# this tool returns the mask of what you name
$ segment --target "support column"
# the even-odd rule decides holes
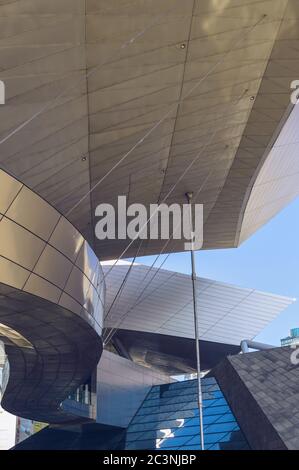
[[[203,401],[202,397],[201,376],[200,354],[199,339],[199,325],[198,318],[197,297],[196,280],[197,282],[194,249],[194,236],[192,214],[192,201],[193,193],[189,192],[185,194],[188,201],[190,212],[190,220],[191,248],[190,252],[191,258],[191,264],[192,272],[191,276],[192,280],[193,298],[194,322],[196,349],[197,378],[198,386],[198,407],[199,411],[200,433],[200,437],[201,449],[204,450],[204,442],[203,419]]]

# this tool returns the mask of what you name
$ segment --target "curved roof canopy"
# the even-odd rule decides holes
[[[199,191],[198,202],[204,203],[204,248],[235,247],[299,193],[298,177],[276,172],[268,155],[290,111],[290,82],[299,76],[298,48],[299,44],[299,6],[297,0],[234,1],[163,0],[105,2],[98,0],[24,0],[20,2],[7,2],[0,5],[0,78],[6,84],[6,105],[0,107],[0,166],[15,175],[59,210],[87,237],[101,258],[117,258],[127,245],[128,240],[94,240],[95,208],[101,202],[116,204],[117,195],[128,195],[129,203],[138,202],[147,205],[163,201],[171,189],[167,202],[183,203],[185,191]],[[265,161],[263,180],[276,179],[275,194],[279,194],[283,187],[290,187],[289,195],[263,203],[272,206],[255,221],[245,212],[257,207],[249,198]],[[142,246],[140,255],[158,253],[165,242],[152,241]],[[169,242],[168,251],[183,251],[182,241]],[[132,255],[137,251],[133,243],[126,256]],[[178,183],[179,178],[194,159],[194,163]],[[294,152],[286,152],[288,161],[295,158]],[[259,186],[259,197],[269,190]],[[115,164],[116,169],[103,179]]]

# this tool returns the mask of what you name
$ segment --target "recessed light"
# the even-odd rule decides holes
[[[253,94],[250,98],[251,102],[252,101],[256,98],[255,97]]]
[[[87,160],[87,157],[86,156],[82,156],[81,159],[83,162]]]
[[[180,46],[181,49],[185,49],[186,48],[186,44],[184,43],[183,42]]]

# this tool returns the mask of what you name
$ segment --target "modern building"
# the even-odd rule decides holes
[[[106,278],[106,303],[104,343],[108,342],[120,354],[142,365],[158,369],[169,374],[191,373],[196,369],[194,349],[194,325],[192,283],[188,275],[153,267],[121,261],[116,264],[112,261],[101,263],[105,276],[113,265],[113,269]],[[241,341],[245,339],[252,340],[295,300],[281,296],[240,287],[208,279],[198,278],[197,283],[197,294],[200,313],[199,318],[200,344],[202,369],[207,370],[217,365],[224,356],[239,353]],[[116,295],[129,271],[126,286],[120,297]]]
[[[294,328],[290,330],[290,335],[287,337],[281,339],[281,346],[299,346],[299,328]]]
[[[184,204],[186,191],[193,191],[195,201],[204,205],[203,249],[236,248],[299,195],[298,125],[299,109],[291,99],[291,84],[298,76],[299,12],[297,0],[257,0],[216,2],[171,0],[142,2],[109,2],[77,0],[27,0],[0,4],[0,79],[5,85],[5,104],[0,106],[0,333],[9,366],[2,398],[3,409],[21,418],[51,425],[27,441],[26,446],[71,448],[91,446],[107,448],[198,446],[196,408],[188,409],[184,418],[181,412],[188,402],[177,403],[171,419],[179,425],[166,425],[164,417],[145,409],[151,404],[166,409],[179,388],[185,386],[194,404],[195,382],[174,383],[173,375],[195,373],[191,280],[187,276],[134,264],[130,270],[123,258],[184,251],[184,241],[170,237],[143,241],[131,240],[122,224],[123,237],[103,240],[96,239],[97,205],[103,202],[114,207],[118,221],[118,196],[126,195],[130,204],[139,203],[149,210],[152,203]],[[286,405],[279,412],[271,401],[264,401],[273,364],[277,359],[281,374],[296,382],[288,391],[295,415],[299,403],[295,401],[298,368],[289,369],[286,350],[239,355],[241,340],[252,339],[294,300],[225,284],[210,279],[196,280],[201,311],[199,319],[203,370],[210,373],[203,378],[206,408],[212,416],[215,410],[221,424],[206,416],[207,434],[222,434],[210,438],[209,447],[295,448],[298,443]],[[138,430],[138,410],[156,423],[143,444]],[[227,367],[232,374],[231,388],[226,384],[221,371]],[[259,422],[266,438],[251,435]],[[257,397],[250,387],[251,381],[261,388]],[[264,364],[264,375],[259,376],[259,361]],[[247,412],[247,398],[252,412],[252,420]],[[242,364],[249,368],[245,378]],[[111,259],[122,261],[112,266]]]
[[[204,438],[205,450],[293,450],[299,448],[298,378],[298,366],[294,367],[290,361],[291,348],[277,348],[265,351],[232,356],[225,359],[202,380]],[[17,450],[36,449],[60,449],[137,450],[143,449],[163,451],[164,450],[200,450],[199,422],[197,402],[197,380],[151,386],[147,393],[126,426],[96,424],[84,425],[80,428],[47,428],[17,446]],[[123,393],[127,385],[124,380]],[[122,396],[118,392],[118,401]],[[107,399],[108,406],[112,404]]]

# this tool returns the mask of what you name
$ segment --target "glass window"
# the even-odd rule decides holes
[[[183,382],[177,382],[153,387],[127,429],[126,449],[136,449],[193,450],[200,449],[200,438],[199,415],[197,405],[197,379]],[[206,449],[220,450],[225,449],[249,449],[248,445],[214,377],[202,378],[203,396],[203,414],[205,445]]]

